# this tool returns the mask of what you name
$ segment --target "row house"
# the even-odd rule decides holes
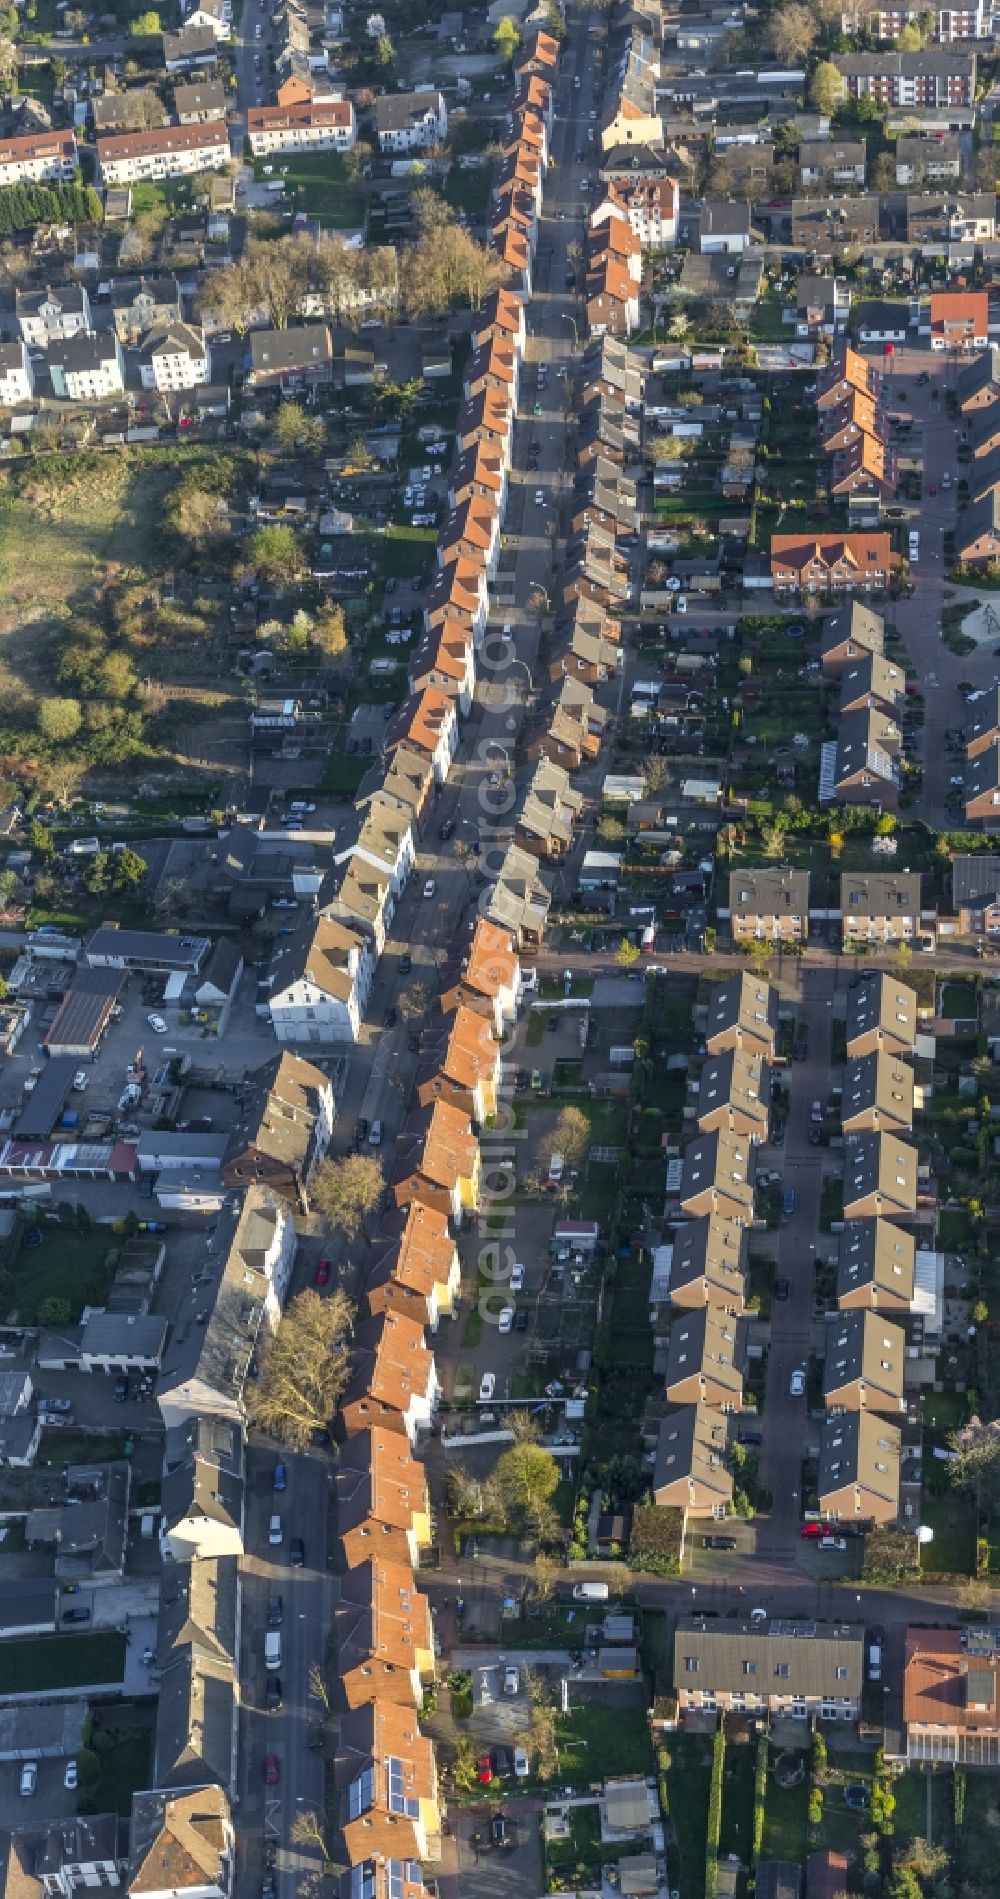
[[[808,273],[799,277],[796,301],[796,336],[803,338],[818,335],[834,338],[846,333],[850,315],[850,286],[846,279],[832,274]]]
[[[493,337],[503,346],[514,349],[519,356],[523,356],[526,343],[526,331],[524,301],[508,288],[500,286],[490,294],[473,320],[472,339],[473,346],[477,351],[483,349]]]
[[[212,122],[204,124],[173,126],[98,139],[96,143],[97,170],[99,181],[106,187],[160,181],[228,167],[232,161],[228,130],[224,123]]]
[[[450,514],[442,527],[438,541],[437,554],[439,567],[446,568],[456,561],[468,561],[483,568],[484,584],[494,578],[500,554],[500,516],[493,500],[471,499],[460,503]]]
[[[987,40],[992,37],[994,14],[987,0],[972,0],[972,4],[962,7],[936,7],[923,12],[908,6],[881,7],[868,17],[867,25],[877,40],[895,40],[906,27],[917,26],[921,32],[927,32],[929,22],[931,37],[944,45],[956,40]]]
[[[508,472],[500,455],[478,444],[473,444],[458,457],[450,473],[448,496],[450,507],[456,508],[468,501],[481,501],[490,506],[502,522],[505,516],[508,485]]]
[[[329,1148],[336,1116],[336,1105],[332,1083],[323,1070],[286,1049],[256,1072],[253,1086],[241,1102],[239,1121],[231,1133],[221,1171],[224,1184],[234,1192],[249,1181],[260,1182],[301,1212],[308,1212],[310,1182]]]
[[[444,1012],[466,1005],[488,1018],[498,1039],[516,1021],[521,985],[520,961],[511,934],[506,928],[481,915],[477,919],[467,955],[463,963],[453,976],[442,983],[440,1002]]]
[[[911,1311],[915,1290],[915,1235],[884,1218],[866,1218],[845,1223],[838,1242],[836,1294],[838,1308],[843,1311],[864,1310],[901,1316]],[[869,1062],[878,1060],[896,1063],[898,1058],[879,1055],[860,1058]]]
[[[324,103],[313,102],[287,107],[279,105],[252,107],[247,112],[247,132],[251,151],[256,158],[305,151],[351,152],[356,142],[356,124],[353,104],[348,98]]]
[[[710,1620],[693,1615],[679,1617],[674,1637],[673,1671],[679,1714],[714,1715],[720,1712],[768,1714],[800,1720],[806,1733],[809,1721],[858,1720],[864,1685],[864,1626],[860,1623],[814,1621],[800,1626],[783,1619]]]
[[[599,206],[595,216],[603,216],[606,206],[624,213],[644,253],[665,251],[676,246],[678,231],[680,188],[677,178],[668,176],[661,179],[612,182],[608,187],[605,205]]]
[[[480,1149],[469,1115],[442,1098],[411,1111],[396,1141],[391,1187],[398,1207],[407,1208],[415,1199],[436,1209],[457,1224],[464,1211],[474,1211],[479,1202],[481,1168]]]
[[[845,949],[851,950],[863,943],[887,943],[910,942],[920,929],[922,873],[887,871],[866,873],[842,873],[840,885],[840,909]]]
[[[153,278],[142,276],[136,280],[115,282],[109,300],[115,333],[122,344],[135,347],[151,332],[182,324],[183,318],[180,286],[175,276]]]
[[[849,1059],[882,1049],[895,1054],[910,1056],[915,1052],[917,1032],[917,1000],[914,990],[885,971],[868,972],[849,988],[847,1002],[846,1049]]]
[[[815,404],[818,411],[836,410],[855,395],[864,396],[874,403],[880,400],[881,380],[877,370],[870,361],[848,345],[838,352],[835,358],[818,374]]]
[[[206,384],[209,379],[209,354],[203,332],[198,328],[182,323],[151,330],[142,340],[139,356],[139,372],[142,388],[162,394],[185,391]]]
[[[674,1308],[697,1310],[709,1305],[736,1316],[744,1313],[748,1286],[748,1232],[746,1228],[718,1214],[709,1215],[689,1220],[675,1231],[671,1252],[669,1283],[669,1302]]]
[[[832,203],[827,200],[792,198],[790,215],[792,243],[800,250],[823,257],[831,256],[860,244],[877,243],[880,237],[880,198],[874,195],[839,197]]]
[[[32,364],[26,345],[20,341],[0,343],[0,408],[13,409],[30,401],[34,390],[34,376]]]
[[[376,962],[384,952],[396,906],[395,880],[390,868],[355,854],[349,858],[328,907],[329,914],[363,936],[371,945]]]
[[[443,619],[435,628],[425,634],[410,660],[408,674],[411,694],[418,695],[429,688],[455,699],[463,716],[467,717],[471,711],[476,686],[475,645],[471,630],[457,616]]]
[[[488,1019],[479,1011],[460,1004],[452,1011],[444,1012],[424,1033],[416,1078],[417,1101],[422,1108],[444,1099],[480,1127],[497,1112],[502,1067],[500,1045],[494,1036]]]
[[[510,469],[513,425],[513,410],[499,391],[484,389],[476,396],[465,402],[460,410],[456,428],[457,447],[460,454],[472,449],[485,449],[499,456],[507,473]]]
[[[905,1413],[906,1407],[903,1391],[905,1352],[905,1331],[878,1312],[864,1310],[835,1314],[826,1321],[823,1385],[824,1404],[827,1411],[869,1411],[893,1416]]]
[[[571,772],[579,770],[584,763],[594,761],[599,755],[608,720],[607,710],[598,705],[589,686],[573,676],[562,677],[557,700],[549,715],[548,725],[528,742],[527,755],[532,761],[543,757]]]
[[[74,134],[69,131],[41,130],[28,135],[0,140],[0,188],[32,183],[53,184],[72,182],[78,167],[78,150]]]
[[[485,389],[496,389],[516,408],[518,395],[520,355],[512,344],[505,343],[491,336],[483,345],[475,349],[466,371],[463,383],[463,395],[467,401]]]
[[[592,214],[588,220],[585,242],[585,295],[588,330],[593,337],[608,333],[620,337],[629,335],[640,326],[639,297],[642,275],[641,244],[626,214],[612,203]]]
[[[731,872],[729,882],[728,912],[733,943],[742,943],[757,940],[789,943],[806,941],[809,927],[809,873],[782,866],[758,866]]]
[[[966,506],[988,500],[1000,483],[1000,440],[987,448],[984,453],[965,462],[963,477],[967,488]],[[993,424],[987,420],[985,433],[993,434]]]
[[[507,847],[495,880],[486,900],[486,914],[492,921],[508,931],[520,954],[537,954],[543,944],[551,901],[551,893],[540,876],[537,861],[515,841]]]
[[[1000,741],[994,740],[966,763],[963,797],[966,823],[981,822],[986,830],[992,831],[1000,827]]]
[[[749,1137],[729,1128],[716,1128],[689,1142],[685,1150],[679,1199],[681,1210],[691,1217],[714,1215],[747,1226],[753,1223],[755,1208],[756,1147]]]
[[[868,710],[875,710],[898,722],[904,712],[906,687],[905,674],[902,668],[874,652],[868,651],[860,658],[847,665],[841,673],[838,712],[839,717]]]
[[[1000,934],[1000,856],[986,853],[963,854],[952,857],[952,907],[961,934],[987,938]]]
[[[841,1114],[843,1132],[849,1136],[870,1131],[905,1135],[912,1131],[914,1099],[913,1072],[902,1058],[879,1051],[849,1061],[844,1069]]]
[[[435,1675],[434,1640],[428,1596],[415,1587],[411,1566],[396,1564],[379,1550],[340,1578],[334,1622],[338,1674],[349,1710],[378,1702],[418,1711]]]
[[[406,702],[388,726],[383,747],[383,755],[388,762],[401,746],[430,762],[436,784],[441,787],[446,780],[458,747],[459,737],[458,720],[454,700],[445,693],[432,688],[426,688]]]
[[[955,529],[955,551],[957,559],[964,566],[974,570],[993,568],[1000,560],[1000,485],[991,487],[980,499],[973,500],[960,511]]]
[[[833,455],[851,446],[861,437],[878,435],[881,426],[877,399],[867,393],[850,388],[840,402],[824,406],[820,413],[820,446],[824,452]]]
[[[424,627],[427,632],[434,632],[449,621],[459,621],[467,627],[477,649],[482,643],[489,611],[488,584],[485,564],[479,553],[475,558],[453,546],[448,551],[449,557],[436,570],[425,592],[423,613]]]
[[[356,861],[388,875],[394,901],[402,894],[413,868],[416,847],[413,822],[408,813],[401,810],[398,802],[377,791],[368,799],[357,838],[353,844],[332,856],[333,866],[344,866]]]
[[[1000,348],[992,346],[959,367],[955,381],[954,394],[959,413],[964,417],[983,409],[992,408],[1000,399]]]
[[[457,1247],[450,1231],[447,1215],[421,1200],[414,1200],[404,1209],[390,1210],[382,1216],[373,1246],[365,1291],[367,1306],[373,1316],[392,1310],[421,1324],[435,1333],[442,1314],[453,1316],[460,1288],[460,1262]]]
[[[384,1859],[396,1865],[438,1858],[440,1851],[441,1815],[433,1744],[421,1734],[415,1712],[380,1697],[341,1716],[333,1779],[338,1792],[337,1822],[350,1868]]]
[[[711,1056],[735,1048],[759,1053],[773,1060],[778,1028],[778,997],[773,986],[750,972],[744,971],[710,987],[705,1033],[706,1052]]]
[[[976,193],[956,193],[937,196],[908,196],[906,200],[906,224],[907,242],[913,246],[928,247],[952,244],[979,244],[994,239],[996,224],[996,194]]]
[[[855,440],[834,455],[830,478],[830,493],[835,499],[846,498],[850,503],[867,502],[877,503],[893,498],[897,488],[896,457],[879,435],[863,432]]]
[[[892,1132],[861,1133],[845,1150],[843,1178],[843,1215],[845,1220],[881,1217],[908,1220],[915,1216],[917,1204],[917,1150]]]
[[[798,162],[800,181],[804,188],[823,185],[841,188],[856,186],[863,189],[866,182],[867,148],[863,140],[803,139],[799,145]]]
[[[695,1310],[679,1312],[671,1323],[665,1378],[665,1396],[669,1404],[704,1405],[715,1411],[729,1413],[742,1408],[746,1352],[742,1328],[735,1316],[714,1306],[705,1306]]]
[[[866,710],[846,716],[841,722],[836,743],[833,789],[837,801],[846,804],[870,805],[882,810],[894,811],[898,808],[900,793],[900,763],[902,740],[900,729],[896,723],[877,710]]]
[[[771,1092],[771,1068],[766,1056],[754,1051],[734,1048],[709,1057],[703,1062],[698,1081],[691,1086],[695,1097],[695,1119],[699,1132],[706,1133],[721,1129],[747,1136],[756,1143],[763,1143],[768,1139]]]
[[[1000,736],[1000,686],[993,684],[982,691],[970,704],[969,716],[964,731],[966,757],[972,759],[989,750]]]
[[[426,1468],[414,1458],[404,1435],[381,1425],[372,1425],[347,1438],[340,1447],[335,1474],[338,1531],[348,1569],[374,1557],[416,1568],[433,1538],[432,1515]]]
[[[354,1332],[347,1379],[337,1421],[342,1435],[349,1439],[357,1432],[379,1426],[408,1440],[411,1448],[430,1431],[438,1402],[439,1390],[434,1358],[419,1322],[390,1309],[359,1322]]]
[[[282,939],[274,953],[269,970],[268,1016],[276,1038],[281,1043],[308,1044],[359,1040],[361,1021],[371,988],[376,964],[373,941],[363,929],[349,925],[328,909],[317,917],[305,917],[290,938]]]
[[[882,592],[887,588],[896,562],[889,534],[882,532],[817,535],[787,534],[771,536],[770,561],[772,583],[776,594],[810,595],[829,592]]]
[[[825,1419],[821,1428],[817,1496],[818,1505],[824,1519],[836,1524],[890,1525],[899,1518],[902,1456],[902,1430],[871,1409],[846,1410]]]
[[[547,860],[558,860],[568,855],[573,845],[576,825],[580,818],[584,795],[571,786],[567,771],[545,759],[538,762],[522,797],[515,819],[515,838],[526,850]]]
[[[850,600],[824,620],[821,639],[821,665],[825,677],[837,677],[871,655],[884,658],[885,626],[884,617],[860,601]]]
[[[410,817],[419,834],[422,829],[434,797],[435,783],[432,762],[426,756],[401,744],[394,749],[384,768],[376,768],[375,783],[372,789],[361,786],[355,800],[356,808],[360,810],[377,797],[392,802]]]
[[[731,1508],[735,1481],[727,1462],[728,1425],[719,1412],[704,1403],[687,1404],[665,1416],[659,1427],[652,1481],[652,1500],[657,1506],[683,1509],[687,1517],[724,1519]]]

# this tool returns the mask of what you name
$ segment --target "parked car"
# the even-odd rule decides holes
[[[519,1690],[519,1670],[516,1664],[509,1664],[505,1667],[503,1681],[503,1692],[507,1695],[516,1696]]]
[[[168,1025],[165,1019],[159,1014],[154,1012],[147,1015],[146,1019],[149,1027],[157,1034],[162,1035],[168,1033]]]
[[[436,893],[436,882],[434,878],[430,878],[425,881],[422,894],[424,899],[432,899]]]
[[[64,1788],[68,1791],[76,1791],[78,1784],[78,1767],[76,1759],[67,1762],[64,1774]]]
[[[275,1514],[270,1517],[269,1525],[268,1542],[271,1547],[277,1547],[282,1544],[284,1536],[283,1519],[279,1514]]]
[[[412,957],[409,952],[405,952],[400,958],[399,967],[399,974],[406,975],[410,973],[412,969]]]
[[[488,1785],[493,1778],[492,1759],[491,1754],[487,1752],[480,1755],[477,1759],[477,1779],[480,1784]]]
[[[300,1537],[293,1537],[290,1544],[289,1556],[290,1568],[303,1568],[305,1561],[304,1540]]]
[[[508,1779],[513,1776],[514,1767],[512,1750],[506,1746],[498,1745],[492,1749],[492,1764],[494,1777],[499,1780]]]
[[[67,1624],[77,1624],[86,1623],[91,1620],[91,1609],[83,1607],[73,1607],[62,1611],[62,1621]]]
[[[499,1849],[511,1847],[514,1843],[514,1837],[505,1815],[501,1813],[495,1813],[491,1821],[491,1841],[493,1846]]]
[[[22,1764],[20,1779],[20,1795],[25,1796],[33,1795],[37,1787],[38,1767],[36,1762],[29,1761]]]
[[[782,1213],[784,1217],[789,1218],[794,1215],[796,1208],[796,1194],[794,1188],[786,1188],[783,1193],[782,1198]]]
[[[800,1537],[804,1539],[819,1539],[831,1533],[831,1525],[817,1522],[808,1522],[801,1525],[800,1530]]]
[[[806,1390],[806,1378],[804,1370],[798,1369],[792,1372],[789,1384],[789,1392],[791,1397],[804,1397]]]
[[[843,1796],[844,1804],[853,1811],[861,1812],[866,1811],[870,1803],[870,1793],[868,1788],[864,1783],[858,1782],[847,1783],[843,1790]]]
[[[790,1289],[790,1283],[787,1277],[779,1276],[775,1281],[774,1295],[777,1302],[784,1302],[788,1300]]]
[[[267,1680],[266,1689],[266,1709],[268,1713],[279,1711],[283,1704],[282,1684],[280,1678],[274,1675],[270,1675]]]
[[[329,1281],[331,1270],[331,1263],[329,1259],[323,1258],[317,1264],[314,1275],[314,1285],[318,1287],[326,1286]]]
[[[530,1772],[527,1751],[522,1747],[514,1747],[514,1770],[516,1778],[527,1778]]]
[[[275,1492],[284,1491],[287,1487],[288,1478],[287,1467],[284,1463],[279,1461],[275,1464],[273,1474],[273,1488]]]
[[[846,1540],[843,1536],[825,1535],[819,1539],[818,1545],[819,1549],[827,1551],[845,1552],[847,1547]]]
[[[267,1785],[278,1785],[280,1778],[280,1765],[277,1755],[267,1754],[264,1761],[264,1778]]]
[[[283,1599],[281,1593],[271,1593],[268,1598],[267,1625],[268,1629],[276,1629],[282,1627],[283,1617]]]
[[[123,1403],[127,1401],[129,1394],[129,1382],[127,1378],[119,1378],[116,1382],[113,1389],[113,1400],[118,1403]]]
[[[710,1535],[702,1538],[702,1547],[706,1549],[727,1551],[736,1550],[738,1541],[732,1536],[718,1535]]]

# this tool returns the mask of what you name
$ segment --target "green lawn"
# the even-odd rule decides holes
[[[967,1775],[964,1819],[956,1839],[956,1853],[961,1890],[986,1895],[996,1891],[998,1829],[1000,1825],[1000,1781],[995,1774],[983,1774],[970,1771]]]
[[[917,1837],[927,1838],[927,1798],[928,1776],[917,1770],[909,1770],[892,1783],[896,1804],[893,1819],[894,1837],[900,1842]],[[930,1778],[932,1827],[931,1838],[940,1840],[952,1811],[952,1781],[950,1775],[931,1774]]]
[[[115,1242],[106,1228],[84,1233],[56,1224],[44,1224],[42,1244],[21,1249],[10,1273],[0,1274],[0,1310],[7,1319],[16,1317],[19,1323],[36,1323],[40,1305],[50,1296],[68,1301],[70,1322],[76,1321],[85,1305],[103,1305],[110,1276],[105,1261]]]
[[[43,1434],[43,1447],[38,1461],[53,1469],[63,1469],[76,1464],[92,1463],[95,1453],[95,1440],[89,1433],[56,1428]],[[101,1435],[100,1448],[101,1461],[115,1461],[126,1457],[126,1447],[131,1441],[125,1432]]]
[[[922,1505],[922,1522],[934,1530],[934,1541],[921,1547],[921,1567],[923,1571],[949,1574],[972,1575],[975,1571],[976,1549],[976,1521],[975,1508],[972,1499],[954,1491],[935,1496],[925,1484]]]
[[[609,1708],[595,1701],[572,1708],[568,1716],[556,1716],[561,1781],[581,1790],[609,1776],[645,1775],[653,1770],[653,1754],[643,1710],[639,1708]]]
[[[0,1694],[26,1694],[43,1692],[50,1689],[86,1687],[92,1684],[120,1682],[124,1677],[125,1637],[117,1632],[37,1637],[0,1644]]]
[[[732,1853],[745,1861],[749,1861],[753,1831],[754,1786],[756,1757],[756,1745],[749,1742],[727,1745],[724,1774],[722,1820],[719,1851],[720,1859]]]
[[[286,196],[299,209],[318,219],[322,225],[337,228],[350,228],[364,223],[365,199],[363,192],[349,182],[343,159],[337,153],[288,154],[267,164],[267,171],[284,180]],[[266,181],[263,161],[255,162],[255,176],[258,181]]]
[[[491,192],[492,172],[490,165],[474,168],[463,168],[453,164],[449,171],[444,193],[446,201],[457,210],[465,211],[472,219],[484,219],[489,206]]]
[[[392,525],[383,534],[366,537],[365,550],[373,577],[392,577],[398,579],[426,578],[432,570],[437,531],[433,528],[418,528],[411,525]]]
[[[772,1771],[779,1751],[771,1746],[766,1796],[763,1841],[763,1857],[802,1862],[806,1855],[809,1778],[807,1770],[797,1785],[789,1789],[778,1787]],[[807,1768],[807,1757],[803,1755],[803,1761]]]
[[[953,1020],[960,1019],[976,1019],[978,1011],[977,997],[974,985],[955,981],[948,981],[943,988],[941,1003],[941,1012],[944,1018]]]
[[[712,1755],[712,1736],[677,1734],[668,1738],[667,1747],[672,1763],[667,1779],[671,1823],[673,1827],[679,1868],[676,1885],[683,1894],[699,1895],[703,1892],[705,1876],[706,1837]]]
[[[335,751],[329,755],[323,772],[322,787],[324,792],[350,800],[354,797],[363,777],[374,761],[372,756],[350,755],[342,751]]]

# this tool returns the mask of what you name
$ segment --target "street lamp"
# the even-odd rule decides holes
[[[562,319],[572,325],[574,332],[575,347],[579,347],[578,323],[574,316],[567,312],[562,313]]]

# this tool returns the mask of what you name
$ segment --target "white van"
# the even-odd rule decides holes
[[[265,1633],[265,1666],[268,1671],[276,1671],[281,1667],[282,1655],[282,1641],[280,1631],[274,1630]]]
[[[869,1645],[868,1656],[868,1670],[870,1681],[877,1682],[881,1680],[881,1662],[882,1658],[880,1645],[874,1642]]]
[[[101,848],[100,840],[96,837],[85,837],[72,840],[67,847],[67,855],[82,856],[97,854]]]
[[[594,1581],[577,1583],[573,1588],[572,1594],[575,1601],[607,1601],[609,1597],[609,1586],[606,1582]]]
[[[911,529],[908,536],[908,543],[909,557],[911,561],[917,559],[919,554],[919,530]]]

